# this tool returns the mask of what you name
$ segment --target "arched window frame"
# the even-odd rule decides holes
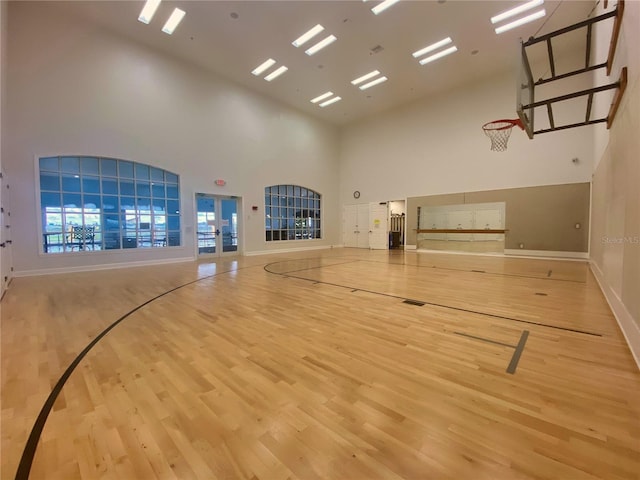
[[[267,242],[278,241],[312,240],[321,238],[321,194],[309,188],[297,185],[283,184],[265,187],[265,236]]]
[[[93,156],[52,156],[38,158],[38,188],[40,200],[42,242],[41,247],[42,254],[79,253],[84,254],[103,251],[137,248],[161,248],[181,245],[180,197],[179,176],[175,173],[152,166],[127,160]]]

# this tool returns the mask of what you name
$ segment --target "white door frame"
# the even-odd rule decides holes
[[[241,241],[240,237],[242,216],[241,211],[242,202],[240,197],[235,196],[201,192],[196,192],[194,196],[195,224],[195,250],[196,258],[208,258],[239,255],[241,251]],[[214,208],[215,218],[214,222],[211,226],[212,230],[214,246],[215,251],[211,252],[200,253],[200,242],[202,233],[199,232],[198,223],[198,196],[210,198],[214,201]],[[235,235],[231,231],[231,242],[235,242],[235,250],[224,251],[224,227],[231,226],[222,222],[229,219],[222,219],[222,200],[234,200],[236,204],[236,224]]]
[[[369,206],[369,218],[368,222],[369,242],[369,249],[388,250],[389,248],[388,207],[388,202],[372,202]]]

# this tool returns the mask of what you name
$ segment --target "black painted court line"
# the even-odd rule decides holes
[[[417,306],[424,306],[425,304],[424,302],[410,299],[406,299],[402,301],[404,302],[403,303],[409,304]]]
[[[507,277],[528,278],[532,279],[556,281],[573,283],[586,284],[586,281],[557,278],[549,278],[549,274],[545,277],[541,276],[537,276],[491,272],[476,270],[459,269],[447,267],[439,267],[435,265],[422,265],[407,263],[404,261],[401,263],[385,262],[381,262],[374,260],[363,259],[362,261],[373,263],[383,263],[397,265],[409,266],[421,268],[431,268],[452,271],[480,273],[481,272],[490,275],[494,275]]]
[[[321,268],[333,266],[343,265],[360,261],[361,260],[349,260],[351,261],[330,264],[314,266],[312,267],[308,267],[300,269],[292,270],[280,273],[278,274],[283,275],[289,275],[287,274],[303,271]],[[292,261],[297,261],[295,260],[286,260],[287,262]],[[273,272],[268,272],[271,273],[275,273]],[[275,263],[279,263],[281,262],[277,262]]]
[[[500,342],[485,338],[459,332],[454,331],[453,333],[462,336],[482,341],[484,342],[498,345],[515,349],[514,353],[508,366],[506,372],[510,374],[515,374],[516,369],[525,346],[529,333],[529,331],[524,330],[521,335],[518,345],[516,346]]]
[[[548,294],[546,293],[536,292],[535,295],[542,296],[548,296]]]
[[[70,364],[59,379],[51,391],[38,415],[27,440],[15,476],[15,480],[28,480],[39,440],[48,417],[52,409],[54,404],[66,382],[78,365],[95,345],[114,328],[123,321],[134,313],[156,300],[184,287],[224,274],[234,272],[243,269],[256,267],[258,265],[253,265],[214,273],[214,274],[199,278],[166,291],[154,297],[139,305],[123,315],[106,328],[85,347]]]
[[[27,440],[15,476],[15,480],[28,480],[39,440],[53,406],[66,382],[79,364],[95,345],[120,323],[137,311],[156,300],[184,287],[224,274],[244,269],[257,267],[259,265],[253,265],[219,272],[191,281],[164,292],[139,305],[123,315],[106,328],[98,335],[80,352],[63,373],[51,391],[38,415]],[[590,335],[603,337],[601,334],[587,332],[506,317],[452,307],[428,302],[423,302],[425,304],[487,316],[522,322]],[[317,281],[302,277],[268,270],[269,266],[280,262],[274,262],[263,265],[263,269],[269,273],[297,279],[330,285],[342,288],[354,288],[327,282]],[[352,291],[362,291],[368,293],[395,298],[404,299],[398,296],[379,292],[357,289]],[[304,270],[321,267],[366,261],[358,259],[338,264],[325,265],[303,269]]]
[[[598,337],[603,337],[603,334],[576,329],[526,320],[483,312],[426,301],[421,301],[426,305],[438,307],[495,318],[518,322],[564,331],[593,336]],[[351,290],[356,287],[312,279],[300,276],[292,275],[287,276],[305,281],[343,288]],[[406,298],[398,295],[358,288],[355,289],[358,291],[386,297],[399,299],[404,301]],[[264,266],[264,270],[272,274],[283,276],[281,273],[269,270],[268,267],[280,262],[274,262]]]
[[[515,349],[517,347],[516,346],[500,342],[485,338],[472,335],[460,332],[454,331],[454,334],[486,342]]]
[[[514,374],[516,370],[518,363],[525,346],[529,333],[529,331],[524,330],[522,334],[519,342],[514,353],[510,363],[507,369],[507,373]]]

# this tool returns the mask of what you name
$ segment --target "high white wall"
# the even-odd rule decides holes
[[[4,0],[0,0],[0,169],[2,166],[2,142],[3,116],[4,104],[6,100],[6,88],[7,44],[8,18],[7,14],[8,6],[8,2]]]
[[[600,153],[594,171],[592,193],[591,257],[593,269],[633,351],[637,362],[640,367],[640,136],[640,1],[626,1],[619,41],[611,75],[612,81],[616,80],[623,65],[628,67],[628,85],[611,128],[606,135],[596,139],[596,148]],[[596,30],[598,44],[609,44],[610,30]]]
[[[590,182],[593,162],[592,137],[594,129],[605,128],[601,125],[584,127],[539,135],[530,140],[519,128],[513,128],[506,153],[490,151],[490,142],[481,129],[485,122],[502,118],[516,118],[516,73],[512,76],[503,74],[433,98],[417,102],[350,126],[342,132],[340,174],[342,203],[348,203],[354,189],[362,192],[361,201],[374,201],[397,198],[459,192],[585,182]],[[591,77],[573,79],[575,89],[579,90],[591,85]],[[584,117],[584,107],[576,107],[578,118]],[[573,163],[572,158],[578,158],[579,162]]]
[[[14,227],[14,262],[17,273],[123,262],[167,260],[194,256],[194,192],[242,196],[243,212],[240,234],[245,253],[276,249],[337,244],[340,237],[338,215],[338,144],[337,129],[217,77],[60,13],[53,2],[11,2],[9,9],[8,96],[4,119],[6,125],[3,147],[4,165],[13,183]],[[181,248],[101,252],[94,255],[39,255],[38,210],[35,187],[36,156],[82,154],[116,157],[154,165],[177,173],[181,176],[183,243]],[[297,184],[309,187],[323,195],[323,240],[302,244],[287,242],[264,242],[264,186],[281,183]],[[227,186],[215,187],[214,179],[226,179]]]

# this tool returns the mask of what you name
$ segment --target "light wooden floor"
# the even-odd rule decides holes
[[[114,479],[190,478],[209,479],[558,479],[638,479],[640,470],[640,373],[586,263],[473,256],[338,249],[292,254],[239,258],[212,263],[193,263],[16,279],[2,302],[1,478],[14,478],[33,424],[55,385],[62,386],[39,436],[30,472],[33,479],[109,478]],[[118,319],[122,319],[69,372],[68,367],[93,340]],[[65,370],[70,375],[64,384],[58,383]]]

